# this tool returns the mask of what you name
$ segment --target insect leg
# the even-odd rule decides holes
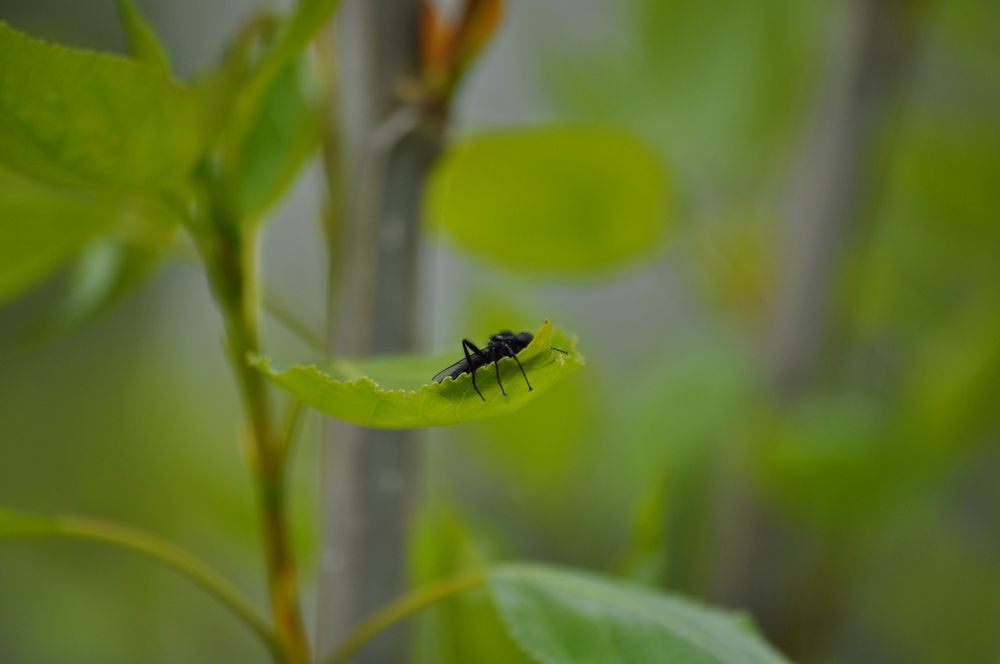
[[[499,362],[495,361],[494,363],[496,371],[496,378],[499,386],[503,395],[506,396],[506,393],[501,380],[500,375]]]
[[[530,392],[533,389],[519,360],[517,354],[509,344],[507,344],[506,349],[510,357],[512,357],[517,364],[523,376]]]
[[[473,387],[482,400],[485,401],[485,397],[483,396],[476,383],[476,369],[479,367],[474,364],[469,352],[470,349],[484,364],[488,362],[488,356],[472,342],[467,339],[463,339],[462,343],[462,347],[472,380]]]

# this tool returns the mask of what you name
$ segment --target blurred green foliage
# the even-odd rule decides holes
[[[635,261],[657,247],[663,235],[667,211],[666,176],[655,155],[642,142],[623,132],[605,126],[556,126],[511,130],[474,136],[456,144],[437,165],[427,193],[427,221],[442,228],[461,249],[511,269],[532,273],[574,276],[588,275]]]
[[[461,251],[490,260],[484,267],[445,254],[447,290],[433,309],[435,339],[476,337],[546,315],[565,322],[586,341],[590,366],[508,417],[440,432],[432,442],[428,498],[415,531],[414,579],[428,581],[498,560],[528,557],[597,568],[652,585],[707,598],[725,596],[725,570],[746,551],[719,545],[734,525],[724,507],[737,489],[772,513],[790,535],[784,580],[799,591],[788,597],[775,585],[769,597],[806,616],[833,603],[806,661],[991,662],[1000,654],[1000,490],[995,478],[1000,469],[1000,223],[1000,52],[996,39],[1000,5],[989,0],[928,0],[919,6],[919,45],[899,112],[878,132],[874,193],[847,252],[821,384],[789,401],[775,401],[768,388],[768,326],[786,243],[783,223],[787,181],[846,28],[847,3],[753,0],[742,3],[638,0],[601,4],[621,29],[588,43],[520,36],[533,64],[529,72],[563,127],[616,127],[613,140],[532,146],[540,132],[475,127],[453,153],[483,151],[451,176],[468,180],[428,203]],[[235,412],[204,299],[162,304],[204,286],[168,272],[176,291],[159,291],[45,351],[13,358],[0,382],[4,462],[0,467],[0,502],[40,509],[94,511],[141,523],[232,563],[234,576],[256,589],[251,498],[231,439]],[[23,210],[74,209],[77,226],[50,230],[44,214],[30,228],[52,242],[40,243],[0,223],[0,294],[10,297],[36,285],[87,246],[72,292],[113,292],[113,252],[142,243],[87,244],[146,199],[123,195],[138,186],[162,189],[191,166],[188,145],[146,125],[173,108],[165,126],[196,123],[199,102],[210,126],[234,105],[266,111],[233,124],[221,151],[245,173],[226,183],[241,217],[260,218],[303,158],[298,129],[309,130],[311,92],[284,94],[307,64],[289,62],[300,27],[262,39],[276,46],[249,102],[185,93],[153,68],[101,56],[100,95],[82,96],[84,117],[129,103],[131,78],[140,78],[144,124],[47,123],[37,142],[21,145],[0,127],[0,160],[21,173],[0,176],[0,220]],[[0,655],[17,662],[144,661],[201,661],[208,652],[249,662],[260,656],[212,605],[144,566],[61,545],[0,552]],[[517,662],[521,657],[483,591],[452,599],[422,615],[415,645],[421,662]],[[93,176],[115,180],[114,198],[65,173],[113,129],[143,153],[169,142],[154,162],[132,167],[114,150],[87,166]],[[36,55],[61,87],[69,75],[39,44],[2,29],[4,53]],[[240,54],[235,44],[229,65],[208,75],[242,83],[255,48]],[[44,291],[6,314],[8,322],[35,313]],[[316,459],[316,449],[301,450],[299,490]],[[0,104],[8,104],[21,83],[0,82]],[[306,3],[294,25],[307,25],[318,3]],[[64,640],[51,639],[52,622],[67,626]],[[544,276],[586,278],[554,287]],[[86,135],[70,153],[60,141]],[[147,233],[125,222],[124,238]],[[44,105],[32,117],[63,116]],[[638,269],[610,274],[602,269],[629,264]],[[300,506],[297,523],[307,525],[311,512]],[[573,171],[582,179],[562,182],[557,174]],[[669,221],[669,244],[657,251]]]
[[[924,2],[917,12],[919,40],[906,94],[872,146],[876,180],[838,279],[832,341],[818,385],[788,402],[773,400],[769,388],[769,328],[784,253],[786,177],[808,127],[847,21],[846,4],[763,0],[747,3],[636,0],[625,13],[625,30],[582,47],[543,44],[545,92],[569,121],[615,123],[655,144],[675,183],[677,208],[671,243],[651,286],[638,279],[588,292],[547,287],[527,274],[489,273],[466,286],[470,301],[486,288],[491,306],[507,312],[566,300],[564,318],[598,347],[589,356],[590,370],[572,382],[586,400],[562,407],[587,419],[584,430],[549,416],[542,404],[490,426],[448,434],[449,450],[435,456],[445,494],[462,509],[466,538],[490,557],[533,556],[599,566],[650,583],[709,597],[725,595],[729,562],[745,554],[741,549],[720,550],[722,535],[736,527],[724,506],[737,486],[774,516],[785,530],[788,594],[776,584],[770,597],[804,616],[834,606],[824,619],[827,638],[811,643],[805,661],[989,661],[1000,653],[994,626],[1000,618],[1000,537],[991,478],[998,470],[1000,369],[998,361],[1000,163],[1000,68],[994,66],[1000,51],[983,26],[997,23],[995,2]],[[464,306],[458,329],[486,329],[495,321],[482,307]],[[536,444],[570,429],[573,442],[551,458]],[[589,317],[579,309],[623,311],[632,319]],[[680,306],[683,313],[673,320],[660,312]],[[627,308],[613,299],[621,292],[635,303]],[[472,623],[455,614],[453,631]],[[649,321],[646,337],[633,321]]]

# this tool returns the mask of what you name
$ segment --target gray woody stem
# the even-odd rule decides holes
[[[400,99],[399,93],[416,74],[418,65],[418,0],[345,0],[338,15],[337,42],[339,139],[341,150],[342,191],[346,192],[337,271],[338,295],[330,305],[340,323],[331,327],[330,351],[355,355],[415,350],[418,297],[419,210],[424,181],[441,145],[440,125]],[[321,656],[344,637],[355,624],[405,591],[408,530],[422,456],[415,432],[369,430],[329,420],[322,472],[323,543],[320,574],[317,648]],[[379,636],[355,661],[362,662],[406,661],[407,636],[397,627]]]

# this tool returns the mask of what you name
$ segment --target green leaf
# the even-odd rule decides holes
[[[201,151],[201,120],[196,98],[192,93],[149,64],[112,55],[72,49],[29,38],[0,21],[0,160],[17,170],[60,184],[109,185],[127,188],[165,190],[186,179]]]
[[[287,65],[273,81],[266,92],[254,121],[248,132],[234,148],[228,161],[228,195],[237,218],[249,222],[259,219],[288,187],[307,159],[319,146],[322,127],[322,109],[317,92],[307,74],[306,59],[300,59]]]
[[[463,664],[469,662],[480,664],[517,664],[530,661],[509,638],[491,599],[483,588],[455,595],[427,609],[420,621],[413,656],[414,664]],[[433,495],[417,516],[409,549],[412,558],[411,573],[414,587],[419,588],[454,575],[482,569],[490,559],[502,554],[496,550],[495,543],[472,531],[471,522],[463,518],[460,507]]]
[[[258,122],[258,116],[268,103],[267,99],[276,79],[282,76],[293,63],[298,60],[319,30],[325,25],[339,4],[339,0],[300,0],[292,13],[280,26],[276,35],[256,66],[235,92],[234,102],[228,126],[229,144],[240,145]]]
[[[482,401],[474,390],[469,373],[439,383],[430,381],[432,377],[457,359],[454,354],[439,358],[410,356],[380,357],[335,361],[324,370],[312,364],[275,368],[267,357],[252,357],[249,362],[276,384],[304,402],[330,415],[365,426],[380,428],[411,428],[447,425],[514,412],[585,363],[575,348],[575,339],[553,328],[547,320],[539,329],[530,345],[517,355],[534,389],[529,392],[513,358],[504,358],[499,362],[500,372],[508,396],[503,396],[496,383],[493,365],[482,367],[477,374],[477,382],[486,399]],[[553,351],[552,346],[564,350],[569,354]]]
[[[325,26],[333,13],[340,4],[340,0],[299,0],[273,47],[266,56],[262,70],[272,69],[276,73],[292,60],[296,59],[309,44],[317,32]]]
[[[88,241],[109,229],[118,217],[122,203],[120,199],[99,196],[93,193],[69,190],[50,186],[20,177],[0,167],[0,303],[31,287],[51,274],[66,262]]]
[[[137,9],[132,0],[117,0],[117,5],[120,17],[130,51],[136,57],[168,73],[171,71],[170,61],[165,50],[154,31]]]
[[[490,590],[512,637],[531,657],[544,664],[571,664],[621,662],[632,664],[679,662],[714,664],[780,664],[787,661],[761,638],[748,629],[745,620],[737,615],[705,607],[688,600],[591,574],[532,564],[512,564],[496,568],[487,575]]]
[[[84,249],[71,269],[66,291],[55,305],[38,324],[36,332],[43,337],[51,337],[70,332],[84,325],[112,308],[147,282],[162,262],[163,254],[155,250],[133,246],[108,239],[101,239]]]
[[[455,145],[438,164],[431,178],[427,203],[428,218],[464,250],[511,269],[542,274],[573,275],[620,267],[649,254],[662,241],[667,217],[667,177],[661,165],[649,148],[630,134],[603,126],[551,126],[524,130],[510,130],[478,135]]]

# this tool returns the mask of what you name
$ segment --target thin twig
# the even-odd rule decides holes
[[[311,327],[293,312],[289,306],[271,293],[265,292],[261,296],[261,306],[263,310],[312,349],[321,354],[325,352],[325,345],[319,335],[313,331]]]
[[[48,522],[49,529],[20,533],[14,536],[23,537],[61,537],[86,539],[120,547],[146,556],[185,576],[225,606],[260,638],[276,658],[281,652],[281,648],[274,632],[258,614],[250,602],[221,575],[196,557],[171,543],[152,534],[121,525],[94,519],[78,517],[55,517]]]
[[[323,660],[323,664],[344,664],[370,640],[397,622],[435,603],[461,592],[483,585],[486,580],[486,573],[481,571],[461,573],[418,588],[400,597],[357,625],[327,657]]]

